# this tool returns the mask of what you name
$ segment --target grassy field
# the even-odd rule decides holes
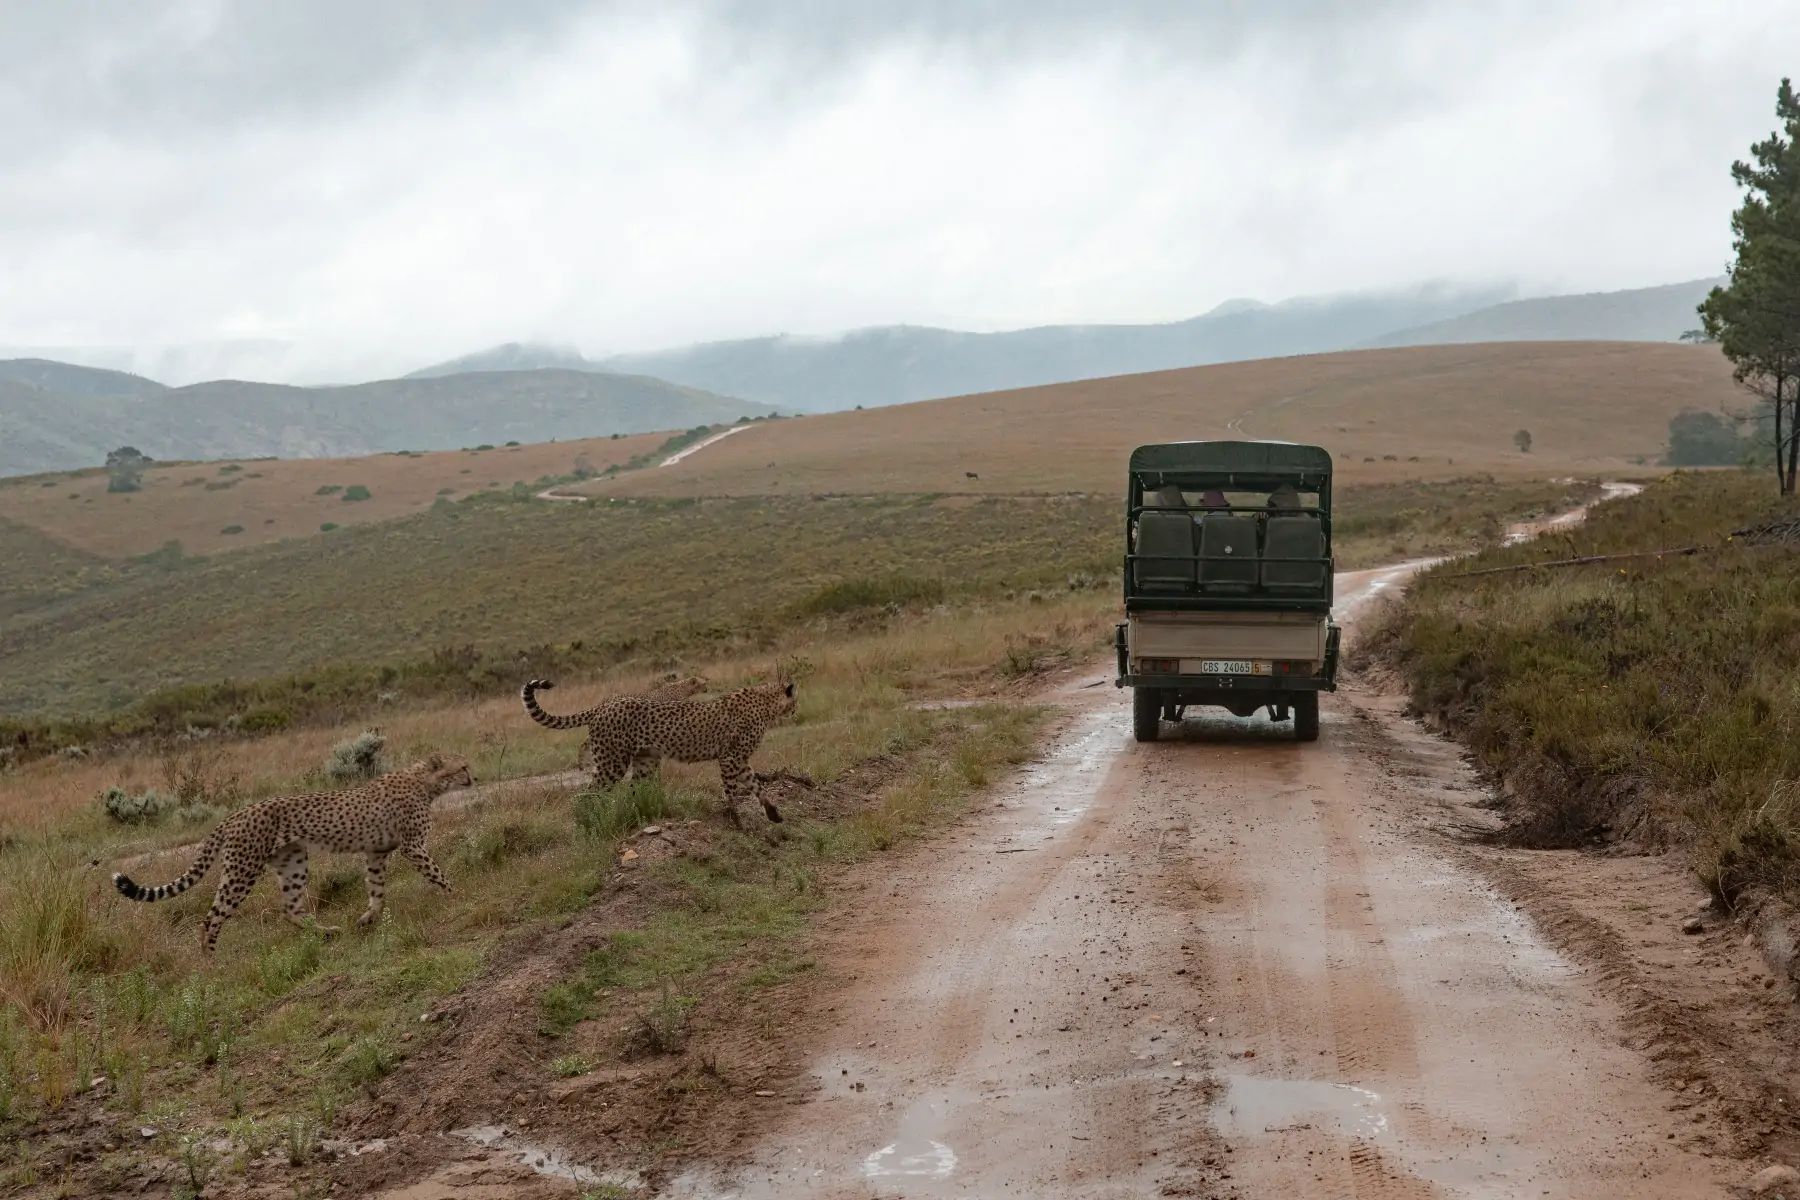
[[[187,554],[210,554],[267,541],[314,536],[326,523],[344,527],[389,520],[427,510],[441,497],[455,498],[574,474],[578,458],[600,471],[662,445],[668,434],[642,434],[623,437],[414,454],[386,454],[360,458],[251,460],[169,465],[146,470],[139,493],[109,493],[104,470],[0,479],[0,519],[40,531],[66,545],[106,558],[124,558],[151,553],[176,540]],[[368,489],[367,500],[345,499],[355,485]]]
[[[1344,483],[1451,478],[1486,472],[1508,479],[1615,475],[1660,457],[1670,418],[1684,408],[1742,407],[1727,364],[1713,347],[1574,342],[1447,346],[1339,353],[1220,365],[985,394],[768,424],[722,442],[673,467],[587,487],[594,492],[661,496],[908,492],[1119,492],[1120,465],[1132,447],[1147,442],[1230,437],[1271,438],[1322,444],[1335,454]],[[1511,439],[1521,427],[1534,434],[1530,454],[1519,454]]]
[[[337,661],[381,662],[469,644],[492,652],[571,642],[651,655],[718,643],[751,643],[820,590],[850,580],[913,574],[943,581],[955,592],[1065,585],[1069,571],[1104,570],[1117,553],[1112,505],[1096,500],[943,502],[920,498],[817,501],[790,499],[692,504],[585,505],[481,499],[406,518],[134,576],[0,624],[0,656],[6,683],[0,711],[118,709],[156,689],[221,677],[249,679]]]
[[[158,699],[152,725],[215,724],[231,713],[275,721],[324,711],[329,722],[382,694],[509,690],[525,674],[762,645],[772,630],[839,610],[1080,586],[1110,592],[1122,551],[1122,508],[1109,497],[946,498],[900,497],[575,504],[483,498],[405,518],[215,557],[108,566],[14,528],[17,588],[0,614],[0,713],[17,716],[141,711],[147,695],[190,685],[299,676],[283,686]],[[1568,507],[1584,497],[1584,485],[1478,480],[1346,487],[1338,500],[1339,562],[1347,568],[1467,548],[1496,536],[1503,522]],[[358,671],[324,670],[339,663],[366,665]]]
[[[1791,783],[1800,775],[1800,695],[1793,672],[1800,655],[1800,557],[1795,547],[1728,538],[1732,530],[1798,511],[1776,499],[1773,478],[1766,474],[1730,471],[1670,476],[1635,497],[1599,505],[1584,525],[1532,544],[1492,552],[1426,573],[1357,654],[1389,660],[1403,672],[1417,706],[1456,733],[1515,796],[1512,833],[1531,845],[1572,845],[1635,836],[1689,845],[1702,880],[1727,903],[1762,890],[1800,899],[1800,800]],[[1553,558],[1638,552],[1700,546],[1694,555],[1635,558],[1581,567],[1466,576],[1466,571]]]
[[[180,872],[189,852],[155,852],[199,837],[206,822],[127,826],[108,820],[93,798],[103,784],[156,785],[185,772],[218,810],[266,793],[315,784],[328,745],[357,727],[274,735],[256,742],[194,743],[171,759],[44,760],[0,776],[8,834],[0,848],[0,999],[0,1189],[49,1193],[76,1178],[76,1195],[133,1190],[149,1170],[176,1179],[194,1157],[217,1179],[282,1176],[283,1185],[320,1187],[316,1148],[342,1108],[430,1038],[417,1015],[480,974],[495,948],[580,910],[614,871],[616,840],[647,819],[698,818],[718,833],[704,862],[669,863],[628,959],[614,959],[615,1011],[635,1012],[671,977],[684,997],[706,996],[710,968],[743,955],[772,964],[745,987],[783,978],[783,949],[824,894],[818,870],[882,848],[953,815],[964,796],[1028,754],[1037,712],[1010,700],[1020,675],[1093,655],[1107,636],[1110,605],[1092,593],[1069,593],[1043,602],[965,603],[852,631],[797,628],[771,648],[800,679],[800,713],[770,735],[757,762],[806,772],[823,784],[877,755],[901,764],[870,808],[835,817],[792,810],[782,840],[732,833],[715,824],[719,785],[711,768],[667,767],[664,787],[575,797],[553,787],[524,786],[439,813],[431,847],[458,887],[442,898],[405,867],[391,876],[388,916],[367,932],[349,923],[362,906],[360,862],[327,856],[312,867],[321,920],[351,927],[331,942],[283,923],[274,887],[264,882],[226,928],[215,967],[198,959],[198,927],[212,884],[161,905],[129,904],[110,889],[107,872],[127,857],[137,877],[160,880]],[[580,738],[537,730],[510,699],[407,709],[385,723],[398,761],[432,746],[467,753],[483,781],[568,765]],[[547,990],[544,1019],[555,1033],[592,1014],[591,990]],[[767,667],[762,654],[707,663],[720,687]],[[910,701],[927,694],[989,696],[987,705],[923,712]],[[592,699],[593,685],[555,693],[572,706]],[[286,1147],[285,1167],[257,1157],[268,1146]],[[88,1143],[77,1168],[66,1165],[72,1147]],[[135,1135],[120,1145],[108,1131],[124,1125]]]

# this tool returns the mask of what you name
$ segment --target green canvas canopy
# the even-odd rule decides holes
[[[1321,447],[1276,441],[1193,441],[1144,445],[1131,452],[1129,467],[1132,480],[1127,499],[1128,507],[1136,507],[1141,490],[1153,490],[1165,484],[1178,484],[1190,491],[1200,487],[1267,491],[1285,483],[1304,491],[1328,494],[1333,465],[1329,453]]]
[[[1275,441],[1190,441],[1140,446],[1131,453],[1129,471],[1142,475],[1168,474],[1172,476],[1234,474],[1289,477],[1305,476],[1329,478],[1332,470],[1332,459],[1322,447]]]

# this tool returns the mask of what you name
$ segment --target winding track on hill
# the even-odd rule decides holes
[[[1674,1106],[1616,1002],[1475,869],[1459,847],[1481,790],[1450,747],[1403,720],[1378,692],[1351,685],[1328,699],[1320,742],[1303,746],[1261,719],[1195,718],[1150,746],[1131,742],[1128,698],[1094,674],[1051,697],[1065,711],[1054,748],[953,837],[896,864],[878,904],[866,905],[822,949],[855,975],[813,1041],[815,1095],[772,1112],[761,1141],[733,1161],[697,1168],[664,1189],[668,1198],[908,1196],[1135,1197],[1160,1195],[1322,1198],[1724,1196],[1743,1168],[1712,1156],[1718,1142]],[[1338,576],[1338,615],[1353,630],[1375,596],[1404,582],[1413,564]]]

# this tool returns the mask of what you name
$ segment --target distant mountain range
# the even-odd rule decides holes
[[[971,333],[917,326],[874,327],[825,338],[778,336],[703,344],[657,352],[588,359],[573,347],[512,343],[425,368],[414,376],[537,368],[633,372],[770,404],[787,411],[827,411],[1222,362],[1359,348],[1505,340],[1589,340],[1674,341],[1699,323],[1694,309],[1717,278],[1629,291],[1511,301],[1504,289],[1465,290],[1429,289],[1408,293],[1300,299],[1269,306],[1247,298],[1229,301],[1200,317],[1169,324],[1053,326],[997,333]]]
[[[1701,325],[1695,309],[1713,287],[1728,282],[1722,277],[1627,291],[1560,296],[1509,302],[1373,338],[1362,345],[1376,347],[1505,341],[1605,340],[1671,342]]]
[[[622,374],[558,370],[500,371],[319,389],[226,380],[169,389],[134,375],[28,359],[0,362],[0,476],[99,465],[109,450],[129,443],[155,459],[348,456],[404,449],[441,449],[512,440],[530,442],[691,427],[768,414],[768,407],[658,380]]]
[[[97,465],[110,448],[129,442],[156,458],[341,455],[671,429],[770,413],[820,412],[1173,368],[1357,348],[1520,340],[1674,341],[1699,323],[1694,309],[1718,278],[1638,290],[1513,300],[1508,289],[1421,289],[1410,292],[1299,299],[1270,306],[1253,300],[1230,300],[1202,316],[1168,324],[1051,326],[990,334],[901,325],[863,329],[831,337],[773,336],[589,360],[573,346],[513,342],[421,369],[399,380],[323,389],[224,381],[169,388],[138,375],[33,358],[0,362],[0,475]]]

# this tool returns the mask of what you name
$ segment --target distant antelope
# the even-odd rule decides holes
[[[979,480],[979,475],[974,472],[965,472],[966,478],[972,480]]]

